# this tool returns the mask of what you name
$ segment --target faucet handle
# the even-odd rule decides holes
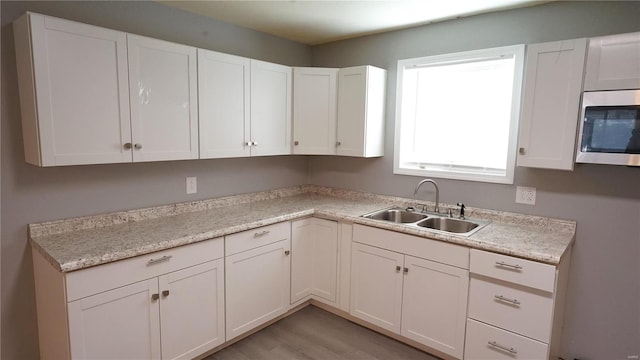
[[[462,202],[458,202],[456,205],[460,207],[459,212],[460,215],[458,216],[462,219],[466,218],[465,217],[465,210],[466,206]]]

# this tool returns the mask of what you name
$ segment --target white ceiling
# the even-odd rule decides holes
[[[523,0],[353,0],[331,1],[324,0],[258,1],[229,0],[225,1],[212,0],[206,1],[172,1],[158,0],[164,4],[233,24],[267,33],[301,43],[311,45],[425,24],[465,16],[519,7],[536,5],[549,1]]]

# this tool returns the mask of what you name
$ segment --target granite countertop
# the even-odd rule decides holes
[[[54,221],[29,225],[29,236],[34,249],[42,254],[56,268],[63,272],[68,272],[214,238],[275,223],[311,216],[366,225],[421,236],[474,248],[492,251],[556,265],[575,238],[576,222],[471,208],[466,209],[468,216],[492,221],[488,225],[468,237],[431,231],[426,229],[364,218],[360,215],[394,205],[405,206],[416,204],[414,200],[306,185],[292,188],[145,209]]]

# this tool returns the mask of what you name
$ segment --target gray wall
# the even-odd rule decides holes
[[[441,200],[448,203],[462,201],[471,206],[576,220],[578,224],[577,240],[573,252],[561,354],[566,359],[621,359],[640,354],[640,168],[579,164],[573,172],[517,168],[514,186],[439,179]],[[314,157],[309,161],[310,183],[398,196],[410,197],[419,178],[393,174],[393,146],[395,119],[396,60],[408,58],[513,44],[542,42],[636,31],[640,31],[640,2],[564,2],[477,16],[357,39],[343,41],[313,47],[313,65],[336,67],[370,64],[388,69],[386,141],[385,157],[377,159]],[[535,206],[515,204],[515,185],[537,187],[537,201]]]
[[[37,333],[31,253],[27,241],[27,223],[172,203],[298,185],[307,183],[307,158],[294,156],[209,160],[202,160],[48,168],[39,168],[25,164],[22,143],[13,36],[11,22],[27,10],[238,55],[290,65],[310,65],[312,52],[309,47],[254,31],[211,20],[151,2],[41,2],[2,2],[1,55],[2,196],[2,272],[2,359],[34,359],[38,357]],[[198,176],[198,194],[186,196],[185,191],[185,176]]]

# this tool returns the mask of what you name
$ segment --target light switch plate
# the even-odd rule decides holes
[[[536,188],[530,187],[525,187],[517,186],[516,195],[516,203],[532,205],[535,205],[536,197]]]
[[[197,177],[187,177],[186,180],[186,193],[189,194],[193,194],[197,193]]]

